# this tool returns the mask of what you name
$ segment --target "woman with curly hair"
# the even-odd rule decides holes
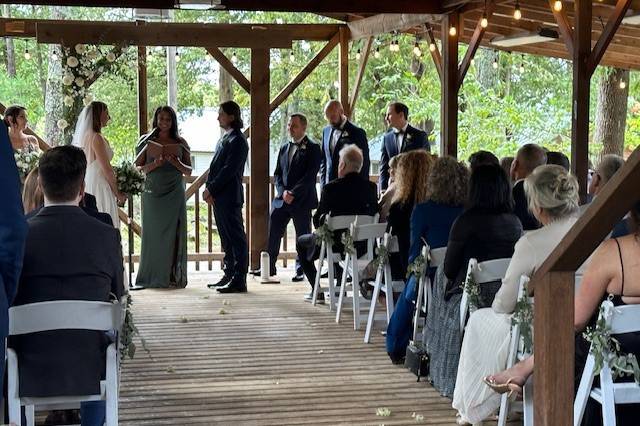
[[[428,183],[430,170],[434,162],[434,157],[426,151],[416,150],[402,154],[398,162],[395,178],[395,190],[387,221],[387,230],[398,239],[399,251],[398,256],[394,256],[390,259],[393,278],[403,278],[406,272],[408,264],[410,241],[410,219],[415,206],[427,200]]]

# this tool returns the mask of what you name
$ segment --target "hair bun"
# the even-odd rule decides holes
[[[555,179],[552,183],[552,186],[554,197],[559,200],[566,200],[571,198],[575,198],[578,194],[578,184],[575,178],[571,174],[567,173],[563,173],[556,175]]]

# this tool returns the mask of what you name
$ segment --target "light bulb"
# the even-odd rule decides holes
[[[290,62],[294,62],[295,60],[295,56],[293,52],[291,52],[289,58]]]
[[[430,43],[429,48],[430,51],[433,52],[436,50],[436,46],[434,42]]]
[[[374,55],[375,58],[380,58],[380,52],[379,47],[377,47],[375,52]]]
[[[53,61],[57,61],[58,59],[58,55],[56,51],[53,51],[51,57],[51,58]]]
[[[359,60],[361,59],[361,51],[359,48],[356,53],[356,59]]]
[[[25,49],[24,57],[26,60],[30,60],[31,59],[31,55],[28,49]]]
[[[488,20],[486,14],[487,13],[484,13],[480,23],[482,28],[487,28],[488,24]]]
[[[553,9],[558,12],[562,10],[563,4],[562,6],[562,1],[558,0],[557,0],[554,2]]]
[[[176,62],[179,62],[181,58],[180,57],[179,52],[176,50],[175,58]]]
[[[520,3],[516,2],[513,16],[515,20],[520,20],[522,17],[522,15],[519,4]]]
[[[413,53],[418,57],[420,57],[422,53],[420,48],[418,42],[416,42],[413,49]]]
[[[475,59],[472,58],[470,62],[470,65],[473,66],[475,65]]]
[[[495,59],[492,65],[494,69],[497,69],[498,67],[498,61],[499,60]]]
[[[454,36],[456,36],[457,32],[457,30],[455,26],[451,26],[449,30],[449,35],[453,37]]]
[[[238,60],[238,58],[235,51],[234,51],[232,55],[231,62],[234,64],[236,64]]]
[[[520,65],[519,69],[520,73],[524,73],[525,69],[524,64],[520,64]]]
[[[620,86],[620,89],[625,89],[626,87],[626,82],[622,80],[620,82],[619,88]]]

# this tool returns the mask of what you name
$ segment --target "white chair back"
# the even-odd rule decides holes
[[[440,265],[444,263],[445,258],[446,254],[446,246],[439,248],[431,249],[427,246],[429,258],[429,266],[435,268],[439,267]]]
[[[122,323],[122,305],[118,302],[109,303],[105,302],[71,300],[72,301],[51,301],[15,306],[9,309],[9,335],[19,335],[46,331],[66,329],[77,329],[103,331],[118,330]]]
[[[358,225],[363,225],[368,224],[377,223],[379,215],[377,214],[373,216],[365,215],[350,215],[328,216],[326,217],[325,222],[330,229],[335,230],[345,229],[349,229],[354,222]]]
[[[504,277],[511,259],[509,258],[503,258],[490,260],[482,262],[478,262],[475,258],[469,260],[467,272],[467,279],[470,275],[478,285],[495,281],[500,280]],[[460,326],[461,338],[463,334],[469,308],[469,297],[466,291],[463,291],[460,306]]]

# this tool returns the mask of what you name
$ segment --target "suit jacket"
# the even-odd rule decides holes
[[[23,261],[23,255],[27,229],[21,198],[19,177],[5,124],[0,121],[0,194],[2,194],[2,200],[0,204],[0,336],[6,336],[8,332],[8,308],[14,298]],[[1,351],[4,355],[4,346]]]
[[[88,193],[85,193],[83,198],[80,202],[80,206],[85,213],[94,218],[108,225],[113,226],[113,222],[111,216],[107,213],[99,212],[97,208],[97,202],[95,196]],[[26,220],[30,219],[38,214],[42,210],[43,206],[37,208],[26,214]]]
[[[209,174],[206,183],[206,188],[215,200],[216,204],[222,205],[241,206],[244,204],[244,194],[242,182],[249,147],[245,137],[240,129],[234,129],[232,132],[224,136],[217,146],[209,170]]]
[[[389,163],[390,159],[401,153],[417,149],[424,149],[430,152],[430,146],[427,138],[427,134],[423,131],[408,125],[404,137],[401,151],[398,150],[395,132],[392,130],[385,134],[383,140],[380,164],[380,188],[383,190],[387,189],[389,182]]]
[[[74,206],[50,206],[42,209],[38,215],[30,219],[22,274],[14,305],[18,305],[57,300],[76,300],[109,301],[112,293],[118,300],[123,294],[123,267],[119,233],[115,228],[99,222]],[[106,336],[103,332],[80,330],[57,330],[12,337],[9,344],[16,349],[20,366],[20,395],[28,396],[73,395],[92,394],[99,391],[99,381],[104,374],[105,362]]]
[[[523,230],[527,231],[530,230],[534,230],[540,228],[540,224],[529,210],[528,205],[528,201],[524,189],[524,180],[520,180],[513,185],[512,193],[515,204],[514,209],[514,213],[520,220],[522,224]]]
[[[322,224],[326,215],[336,216],[343,215],[374,215],[378,213],[377,194],[377,189],[375,184],[364,178],[359,173],[350,173],[343,177],[330,182],[323,187],[318,207],[313,217],[313,223],[316,228]],[[343,231],[337,231],[334,236],[334,242],[341,242],[340,236]]]
[[[297,148],[289,165],[289,151],[292,145],[288,142],[280,147],[274,173],[275,186],[277,194],[272,203],[273,208],[280,208],[284,206],[294,209],[306,209],[310,210],[316,208],[318,204],[318,198],[316,188],[316,179],[320,165],[321,153],[320,146],[305,136],[301,142],[301,146]],[[283,202],[283,194],[286,189],[293,193],[294,201],[290,206]]]
[[[345,145],[354,144],[362,150],[363,154],[363,165],[360,174],[363,178],[369,179],[370,164],[369,149],[366,132],[347,120],[342,130],[334,130],[332,126],[327,126],[323,129],[322,140],[322,154],[320,168],[320,182],[322,187],[338,177],[339,152]],[[342,132],[332,154],[330,149],[332,131]]]

